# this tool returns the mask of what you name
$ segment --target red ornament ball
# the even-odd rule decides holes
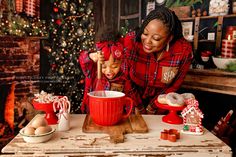
[[[56,64],[52,64],[51,67],[53,69],[54,69],[58,66]]]
[[[81,81],[80,79],[80,84],[83,84],[84,83],[84,79],[82,79]]]
[[[57,25],[61,25],[62,21],[61,19],[57,19],[56,22]]]
[[[58,12],[59,8],[58,10],[58,7],[55,7],[53,8],[54,12]]]

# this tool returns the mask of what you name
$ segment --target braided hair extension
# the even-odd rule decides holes
[[[158,6],[156,9],[151,11],[145,18],[141,26],[136,32],[136,41],[140,42],[141,40],[141,36],[145,28],[148,24],[151,21],[155,19],[162,21],[167,28],[167,32],[170,32],[169,35],[173,35],[173,38],[171,42],[175,42],[178,39],[182,37],[183,37],[182,30],[182,25],[180,21],[174,12],[169,9],[166,7],[162,6]]]

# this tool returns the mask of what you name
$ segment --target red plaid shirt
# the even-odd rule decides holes
[[[89,53],[86,51],[84,51],[80,53],[79,60],[81,67],[86,78],[85,79],[85,86],[83,100],[81,108],[82,112],[88,112],[88,97],[87,93],[88,93],[94,90],[96,86],[97,80],[97,64],[92,61],[89,57]],[[110,80],[109,81],[106,77],[102,76],[102,83],[104,86],[104,90],[113,90],[122,92],[126,94],[126,96],[127,96],[133,99],[134,105],[136,106],[140,105],[142,101],[140,97],[135,88],[133,88],[132,82],[126,77],[122,71],[120,71],[114,79]],[[125,68],[120,68],[123,69]]]
[[[170,45],[169,51],[165,51],[160,59],[161,60],[157,60],[153,53],[150,54],[144,53],[142,43],[138,42],[135,42],[135,35],[133,31],[127,35],[123,40],[124,47],[126,48],[125,57],[127,59],[126,64],[124,67],[125,71],[128,71],[128,74],[133,82],[137,85],[140,90],[139,91],[143,99],[146,99],[148,103],[147,105],[152,106],[153,110],[157,109],[154,103],[159,94],[173,92],[179,89],[190,66],[193,57],[192,52],[192,48],[191,44],[187,42],[184,38],[179,39],[172,45]]]

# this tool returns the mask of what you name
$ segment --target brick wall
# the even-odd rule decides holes
[[[5,84],[12,84],[12,82],[15,82],[15,111],[17,111],[16,115],[15,120],[16,126],[21,128],[21,125],[23,125],[22,118],[20,118],[24,116],[24,124],[34,116],[36,111],[32,108],[31,101],[34,93],[38,93],[39,91],[40,56],[40,38],[34,37],[0,37],[0,85]]]

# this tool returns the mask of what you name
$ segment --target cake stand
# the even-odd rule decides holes
[[[174,124],[181,124],[183,123],[183,119],[177,114],[177,111],[181,111],[186,107],[185,105],[177,107],[173,106],[168,106],[170,105],[158,103],[158,101],[155,101],[156,106],[160,108],[169,110],[169,113],[166,115],[162,117],[162,121],[167,123]]]
[[[58,118],[55,113],[53,109],[53,102],[47,103],[42,103],[38,102],[33,99],[32,102],[33,105],[36,110],[44,111],[45,113],[45,119],[47,120],[48,124],[57,124]]]

